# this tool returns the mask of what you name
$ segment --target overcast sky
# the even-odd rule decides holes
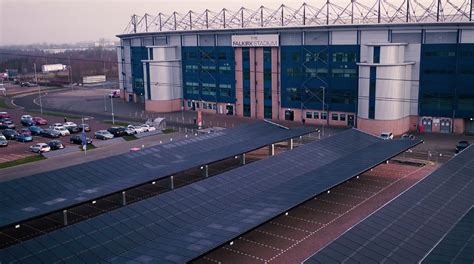
[[[201,14],[206,8],[217,12],[224,7],[231,10],[236,10],[243,6],[252,9],[257,9],[261,4],[275,10],[282,2],[289,6],[297,8],[302,4],[303,0],[298,1],[290,0],[224,0],[135,0],[0,0],[0,45],[23,44],[44,43],[73,43],[83,41],[95,41],[101,38],[116,40],[115,35],[122,33],[130,19],[131,14],[135,13],[141,15],[145,13],[156,14],[160,12],[168,14],[175,10],[181,13],[185,13],[191,9]],[[320,3],[325,1],[316,1]]]

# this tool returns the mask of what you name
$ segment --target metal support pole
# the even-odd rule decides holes
[[[470,3],[470,10],[469,17],[469,21],[472,21],[472,14],[474,6],[474,0],[471,0]]]
[[[240,163],[241,165],[245,165],[246,163],[246,154],[245,153],[241,155],[240,158]]]
[[[378,0],[378,23],[382,22],[381,21],[381,0]]]
[[[35,83],[38,87],[39,98],[40,110],[41,114],[43,114],[42,101],[41,91],[41,87],[42,86],[38,85],[37,74],[36,67],[36,63],[34,63],[34,69]]]
[[[407,24],[409,22],[410,14],[409,15],[410,9],[410,0],[407,0],[407,5],[406,16],[406,20]]]
[[[270,146],[269,144],[269,151],[268,155],[270,156],[274,156],[275,154],[275,144],[271,144]]]
[[[68,225],[67,210],[63,210],[63,223],[65,226]]]
[[[437,3],[437,22],[439,22],[440,8],[440,3],[441,5],[440,1],[442,0],[438,0]]]
[[[292,138],[288,140],[289,149],[292,150],[293,150],[294,146],[294,142]]]
[[[330,1],[331,0],[327,0],[326,7],[327,14],[326,15],[326,24],[329,25],[329,15],[330,7],[329,9]]]
[[[209,176],[208,165],[205,165],[202,167],[203,171],[202,173],[203,177],[207,177],[206,178]]]
[[[112,123],[115,124],[114,112],[113,103],[113,97],[109,98],[111,99],[111,111],[112,119]]]
[[[106,94],[104,94],[104,111],[107,112],[107,105]]]
[[[127,202],[126,201],[126,193],[124,190],[122,193],[122,205],[125,206],[126,206]]]
[[[170,189],[174,189],[174,176],[171,176],[170,179]]]

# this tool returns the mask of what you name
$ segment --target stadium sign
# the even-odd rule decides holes
[[[278,34],[267,34],[263,35],[232,35],[232,46],[235,47],[278,47],[279,45],[279,38]]]

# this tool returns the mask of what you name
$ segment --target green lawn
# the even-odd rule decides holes
[[[47,159],[41,155],[33,155],[35,156],[31,156],[16,160],[0,163],[0,169],[11,167],[19,165],[37,161]]]
[[[127,136],[123,136],[124,140],[129,141],[135,140],[138,139],[135,135],[125,135]]]
[[[101,123],[109,124],[117,126],[126,126],[130,124],[128,122],[120,121],[115,121],[115,124],[112,124],[114,123],[110,120],[106,120]]]
[[[0,109],[12,109],[14,108],[6,104],[5,100],[7,100],[7,98],[1,98],[0,101]]]
[[[46,112],[44,110],[42,115],[51,116],[62,117],[66,117],[68,119],[81,119],[81,116],[72,115],[60,113],[52,112]],[[30,111],[30,113],[32,113],[37,114],[41,112],[39,111]]]
[[[165,128],[167,129],[163,129],[162,132],[165,134],[167,134],[172,133],[177,131],[171,128]]]
[[[92,144],[87,144],[87,149],[88,151],[97,148]],[[80,145],[78,146],[81,151],[85,151],[83,149],[83,147],[84,146]]]

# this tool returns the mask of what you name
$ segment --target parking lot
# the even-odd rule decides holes
[[[356,223],[407,188],[433,171],[437,166],[429,163],[423,164],[404,164],[396,162],[388,164],[383,164],[324,193],[317,196],[290,210],[287,214],[279,216],[255,229],[207,254],[198,259],[193,263],[298,263],[315,251],[334,239]]]

